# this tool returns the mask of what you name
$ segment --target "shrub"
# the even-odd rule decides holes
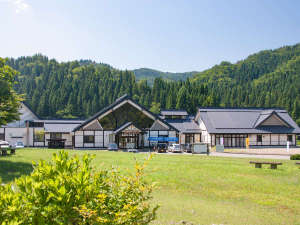
[[[290,156],[290,160],[300,160],[300,154],[295,154]]]
[[[101,169],[99,172],[95,172],[91,166],[92,157],[86,154],[80,161],[77,156],[70,158],[67,152],[62,151],[53,155],[52,163],[41,160],[38,164],[34,164],[34,170],[30,176],[23,176],[15,180],[15,182],[0,187],[0,224],[73,224],[96,224],[94,225],[103,224],[137,224],[146,224],[155,219],[157,206],[151,207],[150,202],[153,185],[146,183],[143,178],[143,173],[144,165],[140,165],[136,163],[135,175],[121,175],[116,169],[108,170]]]

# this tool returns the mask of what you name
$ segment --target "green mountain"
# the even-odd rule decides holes
[[[41,116],[47,118],[59,117],[59,118],[82,117],[86,118],[109,104],[118,97],[126,93],[138,102],[154,112],[158,112],[160,108],[183,108],[194,114],[198,106],[205,107],[217,106],[228,107],[279,107],[287,109],[294,119],[300,124],[300,44],[291,46],[287,46],[273,50],[265,50],[252,55],[236,63],[223,62],[207,70],[196,73],[165,73],[149,69],[141,69],[133,71],[125,71],[117,70],[106,64],[101,64],[86,60],[66,62],[61,63],[42,55],[37,55],[30,57],[22,57],[15,59],[7,59],[7,64],[20,72],[15,88],[17,92],[25,94],[27,103]]]
[[[138,69],[132,70],[135,75],[137,80],[147,80],[148,84],[152,86],[156,78],[163,78],[164,80],[171,81],[177,81],[181,80],[183,81],[190,77],[199,72],[194,71],[190,72],[180,73],[162,72],[160,71],[147,68],[142,68]]]

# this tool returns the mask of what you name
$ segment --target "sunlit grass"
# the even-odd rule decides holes
[[[157,182],[157,188],[154,194],[154,202],[161,205],[157,220],[152,224],[175,224],[181,221],[186,221],[198,224],[300,224],[300,169],[291,161],[282,161],[283,165],[276,170],[271,170],[268,165],[261,169],[255,169],[253,165],[248,164],[251,159],[226,158],[216,157],[209,157],[202,155],[168,155],[160,154],[153,157],[146,168],[146,179],[150,182]],[[24,149],[17,152],[15,156],[0,158],[0,176],[5,183],[23,174],[29,174],[32,169],[31,162],[41,159],[51,159],[51,155],[57,150],[39,149]],[[96,158],[92,161],[96,168],[108,168],[112,166],[119,168],[121,172],[129,172],[134,170],[135,159],[142,162],[149,156],[146,152],[137,154],[117,152],[76,150],[69,150],[70,154],[76,154],[80,156],[86,153],[96,154]]]

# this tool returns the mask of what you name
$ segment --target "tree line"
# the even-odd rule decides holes
[[[300,44],[292,46],[288,46],[273,50],[267,50],[256,53],[243,60],[236,63],[223,62],[205,71],[198,73],[184,81],[172,81],[156,78],[151,86],[144,80],[137,81],[133,72],[114,69],[110,65],[85,60],[66,62],[61,63],[40,54],[29,57],[12,58],[6,59],[6,64],[19,71],[16,81],[15,90],[19,93],[24,93],[26,101],[38,115],[44,118],[87,118],[111,103],[117,98],[126,93],[139,103],[157,114],[161,108],[185,109],[190,113],[196,113],[197,107],[278,107],[285,108],[300,125]]]

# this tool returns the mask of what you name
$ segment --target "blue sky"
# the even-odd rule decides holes
[[[144,67],[173,72],[200,71],[208,68],[223,61],[235,62],[261,50],[278,48],[282,46],[295,44],[300,42],[300,1],[268,0],[164,0],[51,0],[0,0],[0,57],[15,57],[40,53],[61,61],[65,61],[84,58],[106,63],[120,69],[132,69]]]

